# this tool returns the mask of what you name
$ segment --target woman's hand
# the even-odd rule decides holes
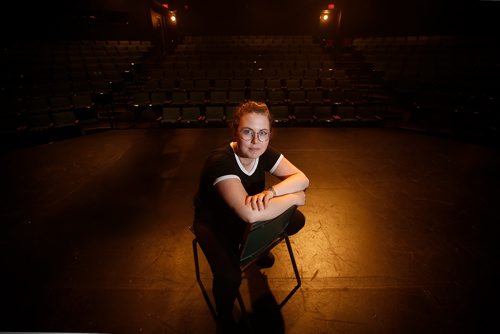
[[[274,197],[274,195],[272,191],[268,190],[264,190],[263,192],[253,195],[248,195],[245,200],[245,205],[250,205],[252,209],[252,210],[256,210],[260,211],[266,209],[268,205],[270,199]]]
[[[269,201],[274,197],[274,193],[270,190],[264,190],[263,192],[253,195],[248,195],[245,200],[245,205],[251,206],[252,210],[259,210],[257,211],[265,210],[268,206]],[[306,197],[305,191],[299,191],[294,193],[290,194],[291,196],[295,197],[295,205],[300,206],[305,205]]]

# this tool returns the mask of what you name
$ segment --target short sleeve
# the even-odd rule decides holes
[[[268,147],[268,148],[264,154],[262,155],[260,159],[266,171],[273,173],[279,164],[279,163],[283,157],[283,155],[272,147]]]
[[[210,184],[213,185],[222,180],[229,178],[238,178],[238,172],[235,168],[235,164],[231,160],[232,156],[227,154],[225,151],[218,151],[214,154],[207,160],[205,168],[205,174]]]

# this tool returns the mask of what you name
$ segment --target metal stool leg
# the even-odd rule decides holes
[[[196,278],[196,279],[201,290],[204,298],[206,302],[211,314],[215,321],[217,318],[217,314],[215,309],[213,305],[205,288],[201,279],[199,266],[198,247],[198,243],[196,238],[194,238],[192,242],[193,253],[194,259]]]
[[[291,245],[288,235],[285,234],[285,240],[292,264],[292,265],[297,283],[297,284],[280,304],[279,306],[280,310],[285,304],[301,286],[301,281],[300,277],[296,263]]]

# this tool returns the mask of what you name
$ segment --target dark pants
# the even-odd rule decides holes
[[[238,246],[239,240],[230,240],[211,226],[195,220],[194,227],[194,231],[200,246],[211,268],[213,276],[213,284],[212,289],[216,306],[217,314],[221,317],[232,317],[232,312],[235,300],[242,280],[239,262]],[[288,235],[292,235],[298,232],[305,224],[305,217],[299,210],[295,210],[290,222],[286,229]]]

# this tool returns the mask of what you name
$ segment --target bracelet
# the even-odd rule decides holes
[[[272,186],[267,189],[267,190],[273,193],[273,197],[276,197],[277,195],[275,189],[274,190],[273,186]]]

